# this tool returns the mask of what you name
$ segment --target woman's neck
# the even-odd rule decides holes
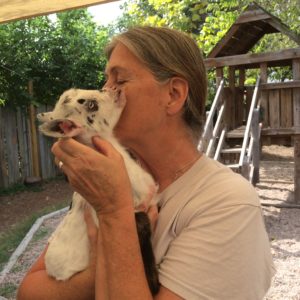
[[[150,143],[134,145],[130,148],[133,154],[139,161],[143,168],[151,174],[159,185],[159,192],[163,191],[168,186],[191,168],[201,155],[192,140],[186,136],[177,137],[177,139],[172,139],[167,141],[164,139],[161,141],[156,140]]]

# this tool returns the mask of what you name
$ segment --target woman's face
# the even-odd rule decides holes
[[[169,90],[168,83],[158,83],[152,74],[142,63],[136,56],[131,53],[127,47],[118,42],[112,53],[106,68],[107,81],[104,87],[109,88],[115,88],[120,89],[126,100],[126,105],[119,121],[115,129],[115,132],[117,136],[125,146],[130,147],[137,143],[141,142],[145,139],[149,139],[164,130],[166,122],[166,106],[169,100]]]

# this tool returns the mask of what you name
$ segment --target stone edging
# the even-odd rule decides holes
[[[33,236],[45,220],[50,218],[64,213],[68,211],[70,207],[66,207],[64,208],[59,210],[40,217],[37,219],[19,245],[13,253],[10,258],[6,265],[4,267],[0,274],[0,284],[2,283],[5,277],[10,271],[20,256],[25,250],[31,240]],[[6,299],[1,296],[0,295],[0,300]]]

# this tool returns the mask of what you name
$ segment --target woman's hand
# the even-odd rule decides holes
[[[62,169],[67,176],[70,183],[76,191],[90,203],[99,214],[108,214],[117,212],[127,207],[132,207],[133,203],[130,183],[124,163],[123,158],[109,142],[103,140],[98,137],[94,137],[93,142],[95,147],[99,152],[78,142],[71,138],[61,139],[52,146],[52,151],[56,157],[56,162],[63,162]]]

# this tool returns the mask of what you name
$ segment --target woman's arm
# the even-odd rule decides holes
[[[129,209],[112,214],[99,216],[100,229],[98,233],[98,249],[100,248],[102,252],[102,257],[98,257],[98,261],[96,275],[96,279],[103,276],[101,270],[105,269],[106,273],[107,293],[110,299],[144,299],[153,299],[149,289],[145,273],[139,245],[135,222],[134,211],[127,210]],[[101,295],[101,285],[96,284],[96,296]],[[104,298],[100,297],[95,298],[99,300]]]
[[[94,261],[89,268],[81,272],[76,274],[67,281],[58,281],[48,276],[46,272],[45,263],[44,258],[47,250],[47,246],[41,255],[25,276],[20,285],[17,296],[18,300],[58,300],[62,299],[65,300],[72,299],[85,300],[89,299],[90,300],[94,299],[95,265]]]
[[[93,206],[97,213],[99,224],[97,247],[96,280],[96,299],[125,300],[146,299],[153,299],[149,288],[144,269],[136,227],[135,220],[131,187],[122,157],[109,143],[98,138],[94,138],[94,144],[98,152],[71,139],[63,139],[53,145],[52,149],[57,161],[63,161],[63,170],[68,177],[70,183],[76,191],[80,194]],[[162,287],[155,299],[180,300],[178,296],[167,289]]]

